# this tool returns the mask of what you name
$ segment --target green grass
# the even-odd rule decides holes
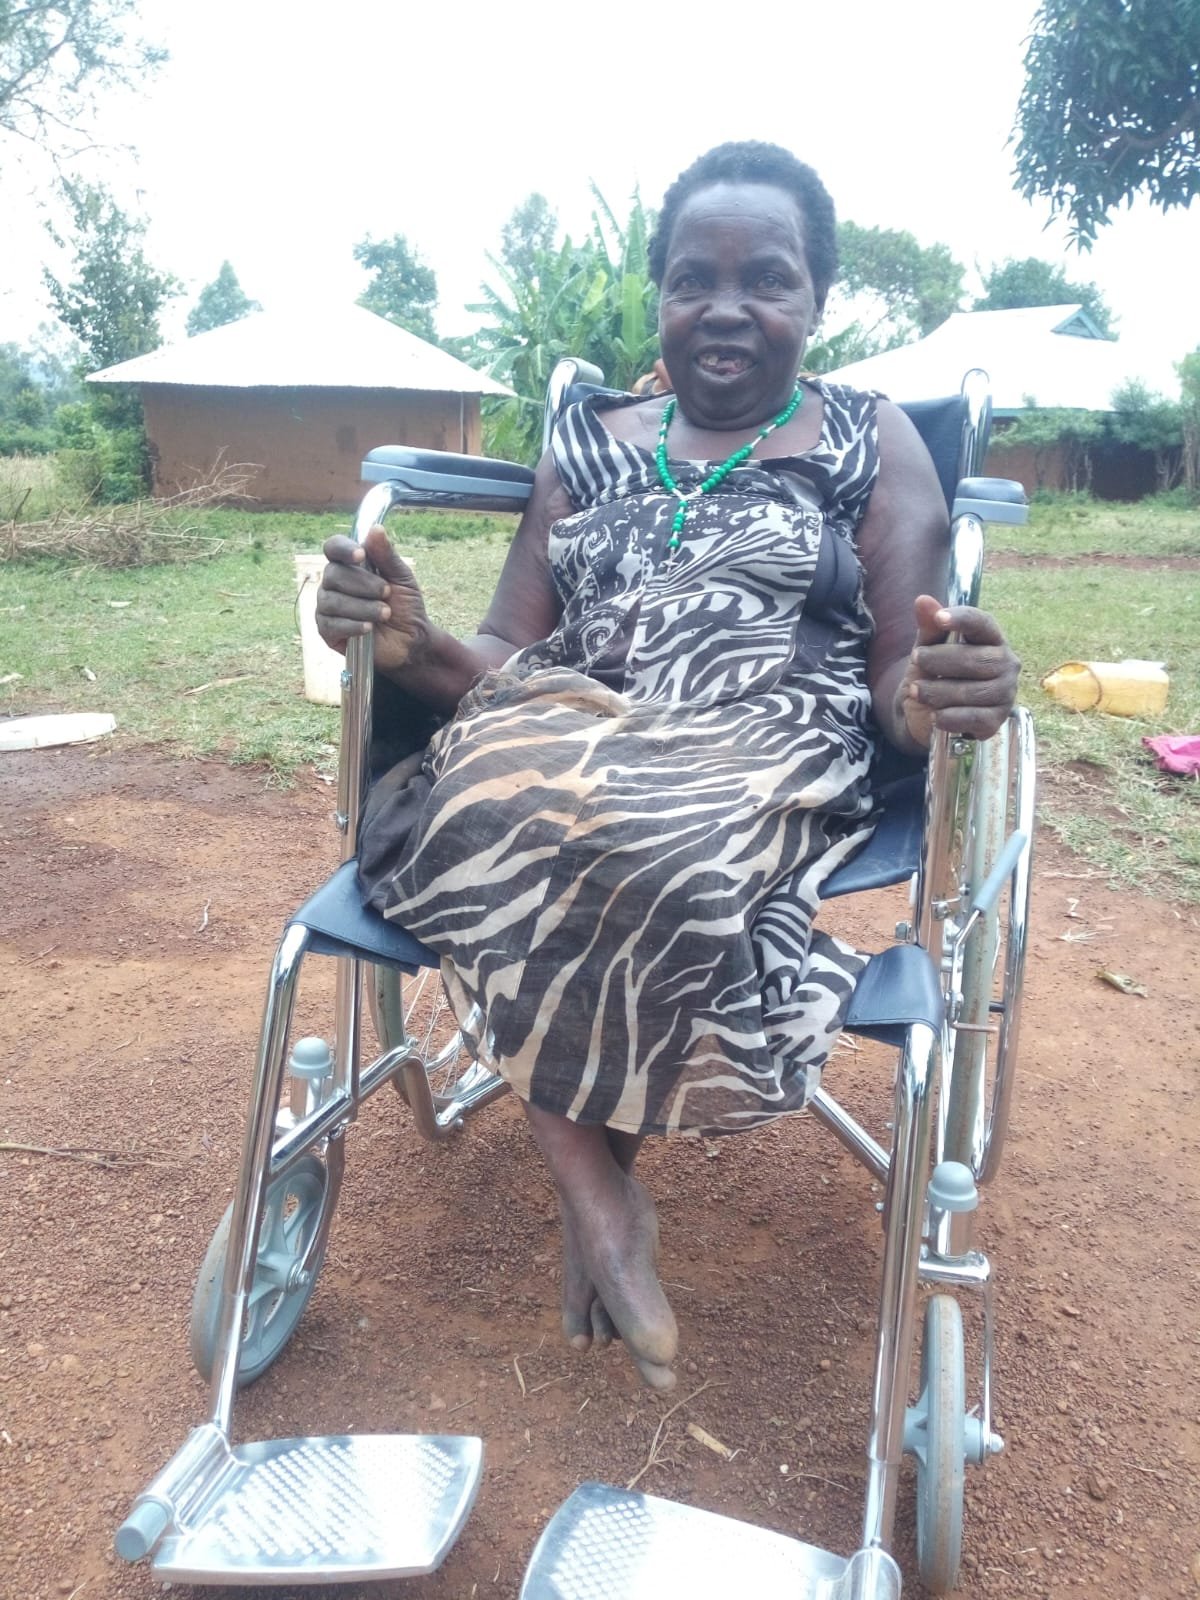
[[[985,580],[984,603],[999,616],[1023,662],[1022,699],[1034,713],[1043,773],[1041,815],[1071,848],[1119,881],[1200,902],[1200,783],[1159,773],[1140,741],[1146,734],[1200,732],[1200,570],[1136,570],[1097,564],[1071,569],[1032,566],[994,571]],[[1120,660],[1126,658],[1162,660],[1172,678],[1167,711],[1154,721],[1066,711],[1040,689],[1040,678],[1067,660]]]
[[[227,515],[228,552],[206,561],[117,571],[73,569],[51,561],[0,563],[0,679],[17,672],[21,677],[0,688],[0,714],[89,709],[114,712],[124,741],[168,745],[182,755],[220,754],[234,763],[261,763],[276,781],[287,781],[300,765],[329,769],[335,755],[338,713],[304,701],[291,550],[318,549],[329,532],[345,530],[346,518],[288,517],[267,528],[265,515],[248,534],[231,513]],[[481,533],[471,530],[450,540],[436,525],[432,537],[393,522],[392,531],[421,574],[432,612],[453,632],[472,632],[483,614],[512,531],[499,516]]]
[[[1028,525],[1020,529],[996,524],[988,530],[988,550],[1069,557],[1092,554],[1115,556],[1141,556],[1186,555],[1200,557],[1200,507],[1161,506],[1149,501],[1130,503],[1094,501],[1085,496],[1061,495],[1034,501]]]
[[[50,515],[64,503],[58,479],[54,457],[48,456],[0,457],[0,525],[19,516],[23,521]]]
[[[337,734],[337,712],[304,701],[291,552],[315,549],[349,524],[346,516],[212,511],[187,514],[188,525],[225,541],[220,554],[209,561],[114,571],[71,568],[52,561],[0,562],[0,676],[22,675],[0,689],[0,714],[91,709],[115,712],[122,740],[262,765],[272,781],[287,781],[300,766],[331,767]],[[1159,775],[1140,743],[1143,733],[1200,731],[1200,570],[1081,563],[1065,568],[1027,563],[991,571],[984,602],[999,614],[1025,665],[1022,697],[1034,712],[1040,743],[1044,818],[1082,857],[1117,880],[1200,902],[1200,784]],[[511,518],[411,513],[389,524],[395,541],[414,562],[436,619],[455,633],[471,632],[484,612],[512,530]],[[1130,552],[1135,541],[1141,554],[1195,552],[1200,513],[1176,508],[1060,502],[1035,507],[1028,548],[1051,554]],[[1039,690],[1039,677],[1067,659],[1119,660],[1124,657],[1162,659],[1172,675],[1167,715],[1153,723],[1066,712]],[[191,694],[186,691],[227,678],[238,680]]]

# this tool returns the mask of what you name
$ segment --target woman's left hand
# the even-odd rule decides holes
[[[920,595],[915,602],[917,639],[897,694],[897,707],[911,736],[927,748],[934,728],[960,736],[986,740],[998,731],[1015,703],[1020,661],[1008,645],[995,619],[988,613],[972,607],[946,607],[930,595]]]

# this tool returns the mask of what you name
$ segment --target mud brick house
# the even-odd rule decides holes
[[[481,396],[506,396],[511,391],[429,343],[358,306],[304,312],[262,312],[90,375],[89,382],[133,384],[140,390],[152,459],[154,494],[165,497],[205,479],[219,462],[253,465],[249,494],[266,508],[345,509],[355,505],[360,493],[360,462],[370,449],[390,443],[479,454]]]

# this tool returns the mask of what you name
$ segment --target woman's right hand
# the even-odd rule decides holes
[[[317,630],[326,644],[344,654],[348,639],[374,631],[374,664],[377,671],[389,676],[405,666],[429,640],[430,626],[423,596],[411,568],[396,553],[381,526],[371,528],[361,546],[345,535],[335,535],[323,547],[328,562],[316,598]]]

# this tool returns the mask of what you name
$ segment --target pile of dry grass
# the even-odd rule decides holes
[[[0,523],[0,560],[46,557],[74,561],[92,567],[113,569],[191,561],[215,556],[227,541],[204,527],[188,523],[187,512],[250,500],[247,491],[258,469],[255,465],[218,463],[209,476],[172,496],[121,505],[60,510],[37,521]]]

